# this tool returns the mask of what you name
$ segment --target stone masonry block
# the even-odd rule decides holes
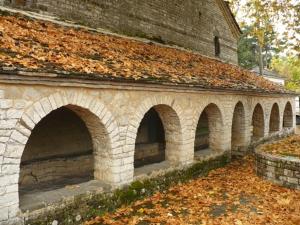
[[[14,164],[3,164],[2,167],[2,173],[7,175],[11,175],[16,174],[19,172],[19,168],[18,165]]]
[[[11,138],[11,139],[16,141],[21,144],[24,144],[25,145],[28,139],[28,137],[16,130],[12,133]]]
[[[8,109],[13,107],[13,100],[9,99],[0,99],[0,109]]]
[[[292,177],[294,173],[292,170],[284,169],[284,175],[287,176]]]
[[[20,158],[14,158],[8,157],[4,157],[3,160],[2,165],[8,164],[19,165],[20,163]]]
[[[6,147],[6,144],[2,143],[0,143],[0,155],[3,155],[5,151]]]
[[[22,155],[24,149],[24,145],[21,144],[11,143],[7,145],[7,147],[6,151],[5,156],[9,158],[13,158],[20,159]]]
[[[90,96],[87,95],[81,105],[83,106],[81,107],[88,108],[89,108],[91,103],[93,99],[93,98],[94,97]]]
[[[34,105],[34,108],[37,113],[38,113],[41,118],[44,118],[47,114],[47,112],[46,114],[40,102],[36,102]]]
[[[7,221],[9,217],[9,207],[2,207],[4,206],[0,207],[0,225],[2,222],[5,223],[2,221]]]
[[[16,126],[17,120],[15,119],[10,119],[6,120],[0,120],[0,128],[3,129],[12,129]]]
[[[36,124],[43,118],[33,109],[35,108],[30,108],[30,109],[26,111],[26,115]]]
[[[57,109],[58,107],[56,103],[55,99],[53,95],[52,95],[50,96],[49,97],[49,101],[53,110]]]
[[[29,137],[31,134],[31,130],[21,125],[20,125],[15,129],[18,131],[22,134],[26,136],[27,137]]]
[[[101,117],[100,116],[104,110],[105,107],[104,106],[102,103],[97,103],[95,107],[95,109],[94,114],[98,116],[100,119]]]
[[[6,114],[8,119],[18,119],[22,116],[23,112],[24,111],[20,109],[16,109],[12,108],[8,110]]]
[[[0,177],[0,187],[4,187],[16,184],[18,184],[18,180],[19,176],[16,174],[12,175],[5,175],[4,177],[4,175]]]
[[[10,137],[0,137],[0,143],[4,143],[8,142],[8,141]]]
[[[14,100],[13,104],[15,109],[24,109],[26,106],[26,101],[21,99],[14,99]]]
[[[64,91],[63,93],[61,93],[62,102],[63,106],[70,104],[69,103],[69,101],[66,94],[65,93]]]
[[[109,113],[105,108],[101,111],[100,115],[99,113],[98,115],[101,120],[103,124],[106,124],[109,118],[109,115],[108,116],[107,118],[107,113],[108,115]]]
[[[5,95],[5,91],[4,90],[0,90],[0,99],[4,99]],[[1,2],[0,0],[0,4],[1,6]]]
[[[299,179],[297,178],[292,177],[288,177],[287,180],[288,183],[293,184],[298,184],[299,183]]]
[[[83,95],[80,91],[79,93],[77,93],[74,99],[74,103],[77,105],[80,105],[83,97]]]
[[[26,125],[26,127],[27,127],[32,130],[33,130],[36,124],[27,114],[24,114],[22,117],[22,121],[20,122]]]
[[[57,93],[53,95],[57,108],[59,108],[63,106],[64,104],[62,97],[59,93]]]
[[[44,112],[45,112],[46,115],[50,113],[53,109],[50,102],[48,98],[44,98],[40,101]]]

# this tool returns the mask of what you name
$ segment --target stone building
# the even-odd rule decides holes
[[[83,28],[77,25],[59,21],[48,22],[49,17],[29,13],[15,14],[15,10],[2,8],[0,22],[0,224],[23,224],[25,215],[46,206],[43,202],[43,197],[62,185],[79,185],[90,184],[85,188],[102,186],[120,187],[155,171],[164,170],[191,165],[197,161],[204,160],[220,155],[244,155],[250,147],[269,139],[293,133],[295,126],[295,116],[294,95],[278,86],[232,64],[224,63],[221,59],[236,61],[235,45],[232,41],[233,48],[226,49],[225,41],[234,38],[234,22],[223,1],[202,1],[203,5],[215,3],[209,10],[215,11],[217,24],[211,23],[211,27],[204,29],[213,41],[203,44],[199,37],[199,46],[194,49],[201,51],[203,45],[207,50],[207,56],[215,55],[216,59],[193,52],[145,39],[131,38],[118,35],[101,33],[97,30]],[[170,32],[177,36],[177,29],[156,24],[152,29],[166,34],[162,38],[170,37]],[[182,35],[197,40],[196,32],[192,38],[187,31]],[[153,7],[164,8],[157,1],[153,1]],[[50,4],[50,1],[32,1],[36,5],[41,2]],[[177,24],[193,22],[191,18]],[[86,9],[89,4],[81,6],[83,13]],[[195,42],[191,41],[189,47],[193,48]],[[141,26],[150,27],[140,21]],[[219,35],[214,35],[216,27]],[[174,7],[181,8],[178,2]],[[208,10],[202,10],[205,16]],[[165,18],[174,18],[170,15]],[[189,24],[185,29],[190,29]]]

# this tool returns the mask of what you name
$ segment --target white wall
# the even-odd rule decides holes
[[[300,97],[297,97],[295,100],[296,110],[296,114],[300,115],[300,102],[299,101]]]
[[[283,85],[285,84],[285,80],[281,78],[270,77],[264,76],[264,78],[269,80],[273,82],[278,84]]]

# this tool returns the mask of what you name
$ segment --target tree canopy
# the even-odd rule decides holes
[[[300,0],[230,0],[232,9],[242,29],[243,33],[239,42],[238,54],[240,67],[241,66],[248,69],[259,65],[261,70],[266,67],[286,76],[287,82],[287,88],[293,90],[300,91]]]
[[[288,89],[300,92],[300,58],[292,57],[276,57],[278,58],[273,58],[271,65],[273,69],[280,73],[281,74],[285,75],[287,79],[286,86]]]
[[[277,34],[271,44],[275,45],[283,51],[288,49],[288,53],[296,55],[300,53],[300,1],[296,0],[230,0],[233,11],[237,18],[242,28],[246,26],[252,26],[251,32],[252,36],[256,38],[260,46],[263,47],[265,44],[265,35],[268,33],[276,32]]]

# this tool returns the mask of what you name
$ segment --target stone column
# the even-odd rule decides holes
[[[4,92],[0,90],[0,224],[20,224],[20,220],[17,216],[19,211],[18,181],[19,175],[19,167],[23,145],[21,142],[24,142],[26,138],[22,133],[16,132],[16,125],[22,114],[25,106],[24,102],[20,100],[4,99]]]

